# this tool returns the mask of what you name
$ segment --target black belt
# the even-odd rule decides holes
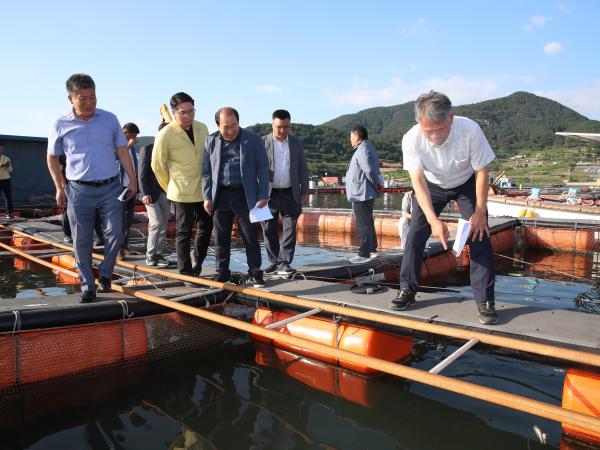
[[[291,190],[292,188],[290,187],[286,187],[288,188],[272,188],[271,190],[274,192],[286,192]]]
[[[232,192],[235,191],[241,190],[243,189],[243,185],[219,185],[219,189],[223,189],[223,190]]]
[[[106,185],[111,183],[116,180],[117,180],[118,176],[119,175],[116,175],[112,177],[107,179],[101,180],[88,181],[80,180],[69,180],[71,181],[80,184],[90,186],[98,187]]]

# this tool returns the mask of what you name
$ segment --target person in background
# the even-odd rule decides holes
[[[128,201],[123,202],[123,228],[124,236],[119,253],[119,258],[124,260],[127,256],[129,251],[128,246],[129,244],[130,230],[133,220],[135,206],[137,202],[137,198],[135,196]],[[123,133],[130,146],[129,150],[137,177],[138,163],[135,145],[140,131],[136,124],[129,122],[123,125]],[[119,164],[119,175],[121,184],[125,189],[129,183],[128,175],[122,165]]]
[[[68,97],[72,110],[56,119],[51,126],[48,139],[47,162],[56,190],[56,199],[58,206],[68,208],[69,221],[73,232],[74,250],[82,291],[80,303],[88,303],[96,298],[96,289],[92,264],[92,239],[95,214],[99,211],[105,238],[104,259],[98,269],[99,281],[98,292],[110,292],[113,270],[122,239],[123,209],[118,197],[123,189],[118,180],[118,169],[114,163],[115,151],[130,179],[128,201],[137,194],[137,183],[128,145],[116,116],[109,112],[96,108],[97,101],[94,80],[87,74],[73,74],[66,82]],[[63,153],[66,157],[66,183],[61,171],[58,159]]]
[[[279,109],[272,114],[272,132],[262,138],[269,162],[271,185],[270,199],[268,204],[274,219],[262,222],[266,250],[270,265],[263,271],[268,274],[273,273],[289,276],[296,271],[290,266],[294,256],[296,243],[296,224],[302,210],[302,197],[308,193],[308,170],[303,142],[289,133],[291,117],[288,111]],[[279,240],[278,225],[278,219],[280,215],[283,227],[281,245]]]
[[[6,200],[6,218],[14,218],[12,195],[11,177],[10,173],[12,172],[13,168],[10,160],[4,153],[4,144],[0,142],[0,191],[2,191]]]
[[[414,194],[414,190],[412,189],[406,192],[403,197],[401,207],[401,211],[402,215],[399,221],[400,241],[400,249],[404,250],[409,228],[411,217],[413,198]]]
[[[148,144],[140,148],[139,160],[138,181],[142,203],[145,205],[148,216],[149,224],[149,229],[146,254],[146,264],[150,266],[167,267],[171,267],[171,261],[166,258],[163,254],[169,218],[170,218],[170,204],[165,192],[158,182],[154,173],[151,169],[151,163],[154,144]],[[159,131],[167,124],[163,121],[159,127]]]
[[[239,126],[239,113],[232,107],[222,107],[215,113],[215,120],[219,130],[207,137],[202,172],[202,188],[204,192],[204,205],[209,214],[213,214],[215,223],[215,252],[217,281],[229,282],[231,274],[229,269],[232,225],[235,217],[245,245],[249,276],[244,280],[244,284],[258,288],[265,286],[261,269],[261,254],[256,225],[250,222],[249,211],[255,207],[262,208],[268,205],[269,164],[261,137]]]
[[[354,151],[346,175],[346,191],[347,199],[351,202],[356,222],[357,230],[361,243],[357,255],[349,259],[351,263],[356,264],[365,263],[378,256],[377,251],[377,236],[375,230],[373,218],[373,211],[375,199],[378,195],[378,191],[383,187],[383,178],[380,172],[378,155],[374,147],[368,140],[368,132],[364,126],[354,126],[350,132],[350,141]]]
[[[442,93],[431,91],[420,96],[415,103],[415,116],[418,123],[404,135],[402,143],[404,169],[408,169],[417,202],[413,202],[412,216],[400,272],[400,290],[389,308],[403,311],[415,303],[415,295],[419,286],[424,247],[431,234],[438,239],[447,251],[449,234],[447,226],[438,216],[451,199],[458,202],[462,217],[470,222],[471,227],[468,242],[470,249],[470,274],[472,291],[477,305],[480,322],[487,325],[499,322],[495,306],[495,269],[487,219],[487,201],[489,177],[488,166],[496,157],[479,125],[475,121],[454,115],[450,99]]]
[[[196,277],[200,275],[210,242],[213,225],[212,218],[202,205],[204,199],[201,186],[201,170],[204,153],[204,144],[209,131],[205,124],[195,120],[195,108],[194,99],[183,91],[173,95],[169,101],[175,119],[163,128],[156,137],[151,158],[151,167],[161,188],[165,191],[168,199],[172,201],[175,207],[177,268],[179,273]],[[190,244],[194,225],[197,226],[193,250],[193,262],[190,254]]]

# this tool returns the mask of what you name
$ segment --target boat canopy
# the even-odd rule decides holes
[[[600,133],[585,133],[565,132],[557,132],[554,134],[558,135],[578,139],[583,141],[592,142],[600,142]]]

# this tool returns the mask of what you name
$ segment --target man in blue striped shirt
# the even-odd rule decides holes
[[[92,302],[97,295],[92,265],[93,230],[96,211],[99,212],[105,236],[105,258],[98,268],[99,282],[98,292],[110,292],[111,280],[116,259],[123,237],[123,207],[118,198],[123,189],[119,181],[118,167],[115,163],[115,151],[129,178],[129,194],[125,200],[133,198],[137,191],[137,179],[129,151],[134,141],[127,142],[117,118],[112,113],[96,108],[95,82],[88,74],[74,74],[65,82],[72,110],[55,120],[50,128],[48,142],[47,163],[56,188],[56,201],[59,206],[66,207],[73,234],[74,249],[82,290],[81,303]],[[66,180],[62,175],[59,163],[59,156],[66,155]]]

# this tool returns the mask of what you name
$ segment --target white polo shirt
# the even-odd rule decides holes
[[[495,159],[495,155],[480,127],[475,121],[462,116],[454,116],[449,135],[445,142],[440,145],[435,145],[430,142],[422,135],[419,124],[412,127],[404,136],[402,141],[403,161],[403,169],[408,170],[423,170],[426,178],[430,182],[446,189],[454,188],[464,183],[473,175],[474,171],[482,169]]]

